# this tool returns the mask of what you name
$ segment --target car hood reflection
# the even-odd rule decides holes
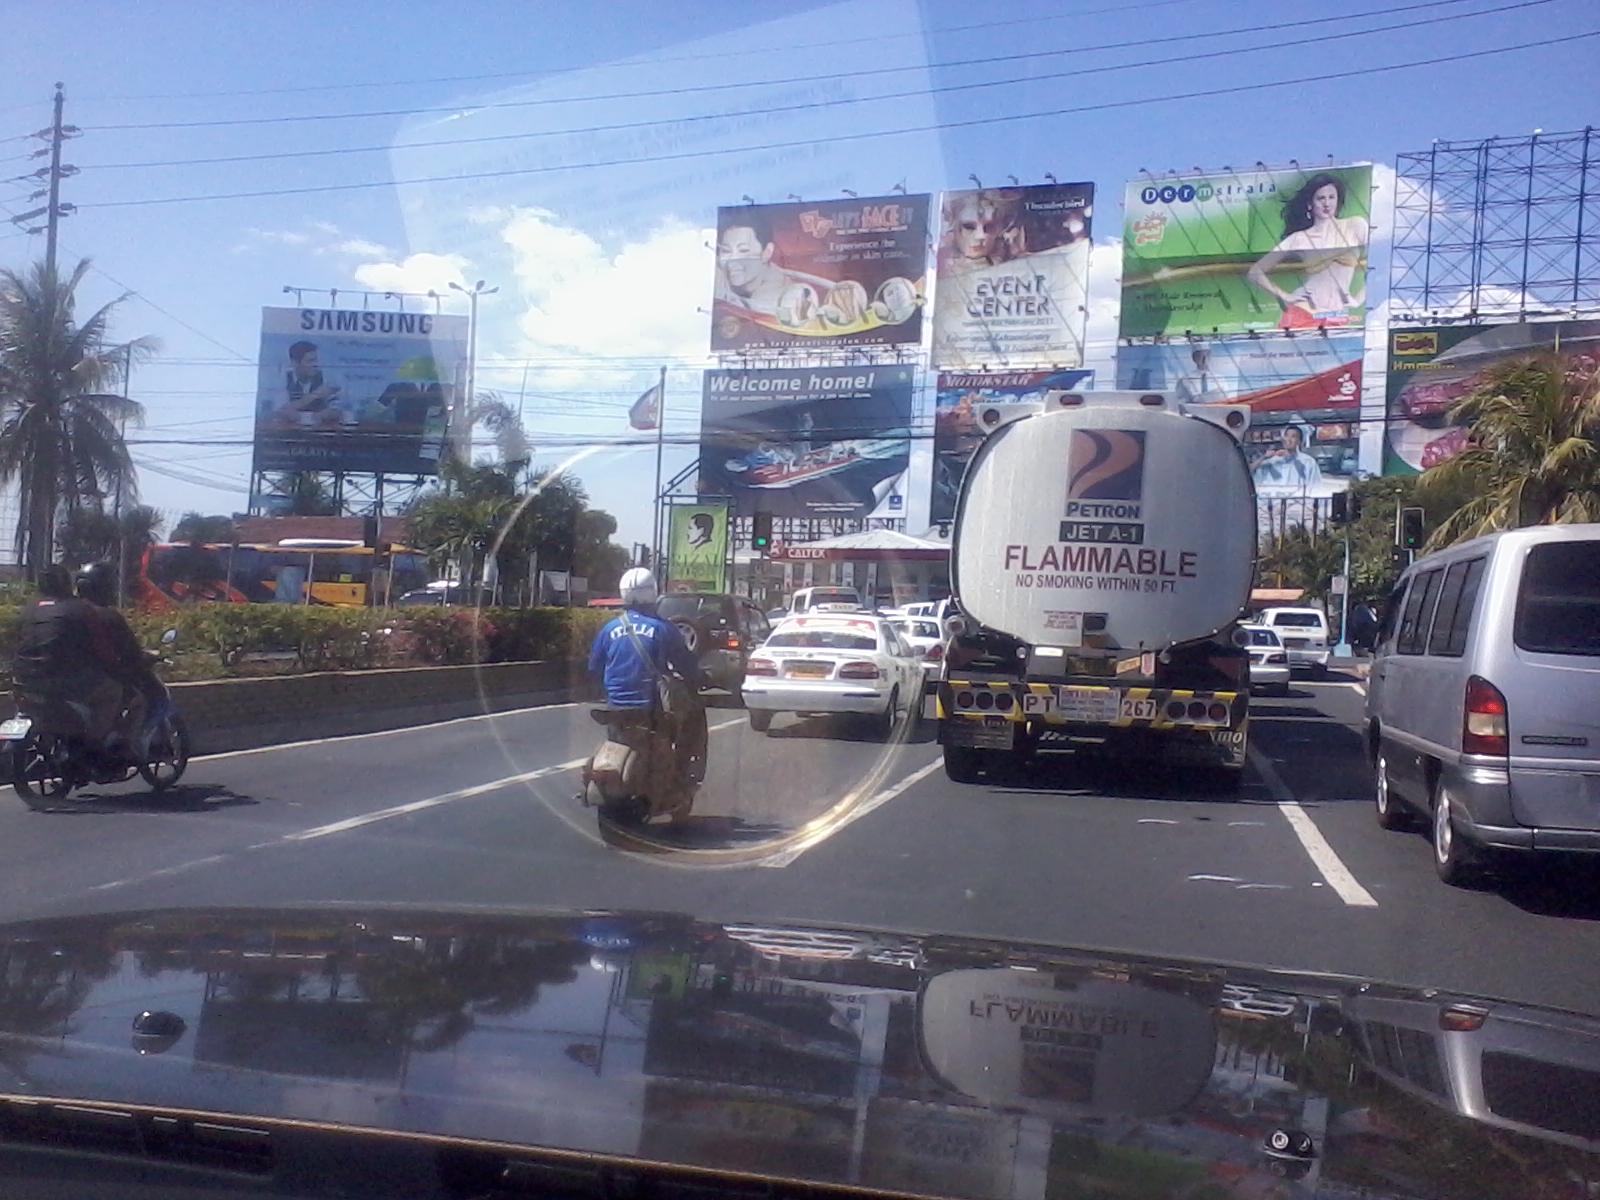
[[[457,1138],[923,1194],[979,1198],[1094,1195],[1211,1197],[1580,1195],[1600,1177],[1600,1023],[1568,1014],[1352,982],[968,939],[841,929],[712,924],[652,912],[527,915],[326,908],[291,911],[138,913],[0,926],[0,1132],[8,1105],[43,1099],[146,1106]]]

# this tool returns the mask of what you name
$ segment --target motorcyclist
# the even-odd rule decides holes
[[[118,661],[103,633],[93,604],[73,595],[71,574],[64,565],[52,564],[43,568],[37,581],[38,597],[26,606],[20,619],[12,672],[21,699],[42,701],[45,705],[76,704],[87,708],[83,731],[92,747],[103,746],[122,708],[123,688],[114,674]]]
[[[693,786],[704,780],[707,736],[705,709],[698,696],[701,668],[674,625],[654,615],[660,592],[654,575],[646,568],[632,568],[623,575],[619,585],[625,612],[602,627],[593,642],[588,671],[602,680],[609,706],[621,709],[650,709],[652,725],[666,732],[674,745],[680,777]],[[688,685],[677,689],[678,703],[664,707],[660,685],[670,666]]]
[[[124,747],[132,747],[134,734],[143,728],[146,713],[161,691],[153,672],[151,656],[144,650],[130,626],[116,606],[116,568],[110,562],[97,562],[84,570],[77,578],[77,596],[90,603],[97,653],[122,691],[119,709],[122,719],[113,726],[112,733]]]

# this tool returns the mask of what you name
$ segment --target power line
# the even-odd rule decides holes
[[[393,87],[415,87],[436,84],[484,82],[501,79],[528,79],[529,71],[519,71],[439,77],[420,79],[410,77],[377,81],[249,90],[100,96],[93,99],[120,101],[217,98],[298,94]],[[880,45],[886,42],[914,38],[1079,19],[1083,17],[1188,4],[1195,0],[1148,0],[1143,3],[1122,4],[1104,8],[1058,13],[1040,17],[1018,18],[879,36],[787,45],[785,53],[865,44]],[[638,57],[594,65],[585,70],[609,69],[635,71],[643,65],[653,66],[681,62],[707,61],[770,54],[766,47],[654,58],[641,63]]]
[[[244,355],[200,330],[156,303],[146,295],[117,279],[96,264],[91,263],[91,269],[125,291],[186,329],[251,366],[256,366],[256,360]]]
[[[1246,84],[1026,113],[987,117],[870,132],[837,134],[828,140],[837,143],[986,126],[1236,94],[1374,75],[1472,60],[1524,50],[1578,42],[1600,36],[1600,29],[1440,57],[1260,83]],[[284,189],[261,189],[228,193],[96,202],[80,208],[124,208],[237,199],[281,197],[525,176],[613,166],[632,166],[680,160],[814,146],[815,138],[761,145],[682,152],[576,164],[520,168],[403,180],[317,185]]]
[[[1226,57],[1355,38],[1547,5],[1557,0],[1520,0],[1500,7],[1324,35],[1269,45],[1259,45],[1011,78],[935,86],[899,92],[740,110],[738,116],[773,115],[1028,84]],[[621,132],[728,119],[728,111],[689,116],[510,134],[404,143],[405,150],[512,142],[587,134]],[[90,169],[101,171],[232,164],[388,152],[395,148],[392,144],[192,158],[98,164]],[[1268,29],[1321,24],[1350,17],[1345,15],[1260,27]],[[1459,0],[1431,0],[1425,3],[1389,11],[1398,12],[1463,2]],[[1157,38],[1129,45],[1189,39]],[[1071,54],[1090,47],[1049,53]],[[1380,14],[1354,14],[1358,18]]]
[[[886,76],[916,71],[950,70],[1050,58],[1105,50],[1135,48],[1171,42],[1189,42],[1202,38],[1269,32],[1279,29],[1460,4],[1469,0],[1427,0],[1423,3],[1368,12],[1194,34],[1173,35],[1102,44],[1008,54],[945,62],[870,68],[857,71],[729,83],[691,85],[679,88],[597,94],[578,97],[499,102],[470,106],[457,105],[403,109],[370,110],[356,113],[326,113],[295,116],[238,118],[176,122],[149,122],[97,125],[94,129],[128,131],[251,126],[419,116],[427,114],[460,114],[466,106],[474,113],[544,106],[560,103],[589,103],[602,100],[653,99],[665,96],[719,92],[757,87],[774,87]]]

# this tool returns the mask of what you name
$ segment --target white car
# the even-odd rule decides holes
[[[1243,643],[1250,656],[1250,681],[1252,690],[1265,694],[1288,695],[1291,673],[1288,654],[1276,629],[1263,625],[1241,624],[1238,630],[1248,640]]]
[[[878,732],[887,737],[903,713],[919,711],[923,677],[923,657],[903,640],[889,619],[868,612],[795,615],[781,622],[748,661],[742,692],[752,729],[766,732],[776,714],[862,714],[874,718]]]
[[[1308,669],[1319,678],[1326,674],[1331,652],[1329,644],[1330,634],[1327,617],[1320,609],[1307,607],[1277,607],[1264,610],[1258,618],[1258,624],[1274,628],[1283,640],[1291,668]]]
[[[921,656],[925,678],[933,679],[938,677],[942,665],[944,650],[944,641],[939,623],[931,616],[891,616],[890,620],[903,640]]]

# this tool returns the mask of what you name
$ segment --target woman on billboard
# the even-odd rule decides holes
[[[1324,173],[1314,175],[1285,205],[1285,237],[1250,268],[1246,276],[1254,286],[1274,296],[1284,308],[1277,328],[1288,330],[1349,326],[1352,322],[1350,310],[1365,305],[1365,278],[1357,288],[1354,276],[1364,267],[1370,227],[1363,216],[1340,217],[1346,197],[1346,183],[1336,175]],[[1293,292],[1280,288],[1269,274],[1291,260],[1304,274],[1303,282]]]

